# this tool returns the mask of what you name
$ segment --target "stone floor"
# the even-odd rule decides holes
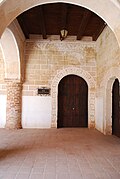
[[[0,129],[0,179],[63,179],[120,179],[120,138],[113,136],[105,136],[96,130],[92,130],[80,128],[68,128],[66,129],[26,129],[11,131]]]

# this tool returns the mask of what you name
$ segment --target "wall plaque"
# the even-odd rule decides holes
[[[50,88],[42,87],[43,88],[38,88],[38,95],[42,95],[41,96],[43,95],[48,96],[46,95],[50,95]]]

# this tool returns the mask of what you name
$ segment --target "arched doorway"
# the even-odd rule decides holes
[[[120,101],[120,93],[119,84],[119,80],[117,79],[116,78],[113,85],[112,94],[112,134],[117,136],[120,137],[120,103],[119,105]]]
[[[65,76],[60,82],[58,86],[58,119],[57,126],[58,128],[63,127],[88,127],[88,87],[86,81],[82,78],[78,76],[74,75],[67,75],[69,76]]]

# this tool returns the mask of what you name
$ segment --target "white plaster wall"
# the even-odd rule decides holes
[[[6,97],[7,99],[6,95],[0,95],[0,128],[4,128],[6,123]]]
[[[103,97],[97,97],[96,100],[96,106],[95,104],[96,108],[96,126],[95,126],[97,130],[101,131],[103,134]]]
[[[49,96],[23,96],[22,101],[22,127],[25,128],[50,128],[51,126],[51,97]]]

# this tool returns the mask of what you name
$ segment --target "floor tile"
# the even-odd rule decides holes
[[[0,143],[0,179],[64,179],[114,179],[112,178],[119,179],[120,177],[120,139],[116,137],[112,136],[105,136],[96,130],[90,130],[86,128],[62,128],[60,129],[25,129],[9,131],[8,130],[0,129],[0,137],[2,136]]]

